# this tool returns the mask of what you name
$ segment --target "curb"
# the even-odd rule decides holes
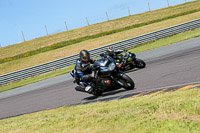
[[[172,87],[167,87],[158,89],[154,89],[146,91],[138,92],[134,92],[134,93],[121,96],[119,96],[108,98],[101,99],[101,97],[98,98],[93,96],[94,97],[90,97],[90,99],[85,99],[85,101],[80,104],[86,104],[98,102],[109,101],[122,99],[126,98],[130,98],[130,97],[134,98],[144,96],[150,95],[152,96],[167,92],[175,91],[180,90],[192,89],[197,88],[195,89],[200,89],[200,83],[194,83],[196,84],[180,85]]]

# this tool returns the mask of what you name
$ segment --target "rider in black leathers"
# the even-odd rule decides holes
[[[75,82],[80,86],[76,86],[75,88],[78,92],[79,91],[85,92],[92,93],[94,89],[88,82],[90,82],[91,81],[93,77],[92,74],[93,74],[92,71],[92,67],[89,65],[92,64],[96,61],[90,58],[90,53],[86,50],[81,50],[79,54],[79,58],[76,60],[76,64],[74,70],[73,69],[71,73],[74,73],[74,77],[75,81],[73,82]]]

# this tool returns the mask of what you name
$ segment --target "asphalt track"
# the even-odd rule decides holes
[[[114,97],[121,97],[130,94],[164,87],[197,82],[200,82],[200,37],[198,37],[178,43],[171,45],[137,54],[138,58],[140,58],[146,61],[147,65],[146,69],[136,69],[127,73],[134,81],[136,85],[136,89],[127,91],[123,89],[120,89],[115,91],[104,93],[101,97],[97,98],[85,93],[77,92],[73,89],[76,85],[72,83],[72,78],[67,74],[63,75],[53,78],[29,85],[5,92],[0,93],[0,119],[26,114],[43,110],[48,109],[56,108],[62,106],[66,106],[73,105],[107,99]]]

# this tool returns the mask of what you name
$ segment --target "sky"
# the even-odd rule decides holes
[[[150,9],[153,10],[166,7],[169,5],[171,6],[179,4],[186,2],[193,1],[191,0],[0,0],[0,46],[3,47],[25,41],[24,40],[22,35],[22,31],[23,32],[25,40],[29,40],[45,36],[48,34],[54,34],[60,32],[66,31],[65,21],[69,30],[81,27],[87,26],[86,17],[88,20],[89,24],[93,24],[105,21],[107,21],[106,11],[110,20],[113,19],[124,17],[129,15],[128,9],[132,15],[148,11],[148,2],[150,5]]]

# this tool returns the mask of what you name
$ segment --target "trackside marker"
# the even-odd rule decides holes
[[[164,89],[163,89],[154,93],[150,94],[152,96],[159,94],[165,91],[166,90],[170,89],[168,88]]]
[[[198,86],[200,86],[200,84],[196,84],[194,85],[190,85],[177,89],[179,90],[183,90],[191,88]]]
[[[148,92],[143,92],[137,95],[133,96],[133,98],[136,97],[138,97],[146,94],[152,92],[150,91],[146,91]]]

